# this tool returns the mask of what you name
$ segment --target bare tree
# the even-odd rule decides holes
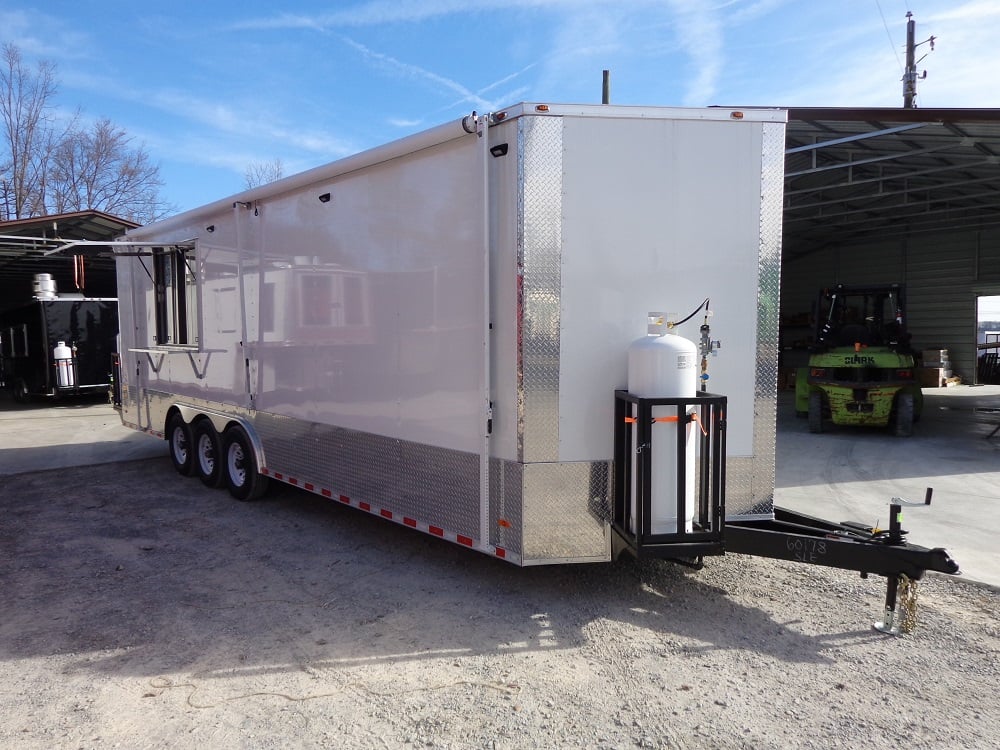
[[[55,150],[51,158],[48,208],[57,213],[90,209],[97,209],[141,223],[147,223],[162,217],[167,210],[159,198],[160,180],[158,166],[152,163],[144,147],[132,147],[133,139],[107,119],[101,119],[88,130],[76,130],[67,135]]]
[[[276,158],[266,162],[251,162],[246,169],[245,174],[245,187],[249,189],[273,182],[282,178],[283,174],[283,165],[280,159]]]
[[[25,66],[19,49],[11,44],[5,44],[0,52],[0,122],[5,138],[3,158],[0,162],[0,187],[4,219],[17,219],[36,215],[43,210],[47,159],[53,147],[51,101],[56,92],[55,69],[51,63],[41,61],[33,71]]]
[[[80,128],[78,114],[57,130],[51,102],[57,91],[54,65],[41,61],[33,68],[26,67],[18,47],[6,43],[0,51],[0,134],[5,138],[0,147],[0,219],[17,219],[78,210],[100,210],[143,224],[163,217],[173,209],[161,201],[159,167],[152,163],[144,147],[135,147],[126,132],[106,119],[99,120],[88,129]]]

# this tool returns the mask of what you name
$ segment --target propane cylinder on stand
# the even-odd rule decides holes
[[[64,388],[75,386],[74,354],[73,350],[63,341],[58,341],[56,346],[53,351],[53,357],[56,370],[56,381],[57,387]]]
[[[664,314],[650,312],[647,324],[647,335],[633,342],[628,349],[627,389],[631,395],[647,398],[695,398],[697,385],[697,346],[692,342],[674,333]],[[651,448],[648,458],[651,462],[651,534],[679,533],[681,529],[677,516],[678,503],[677,430],[676,417],[686,418],[695,407],[659,406],[653,408],[653,418],[667,418],[653,424]],[[692,424],[688,423],[685,430],[684,531],[692,531],[695,502],[695,441],[692,436]],[[631,500],[632,533],[638,533],[635,527],[637,508],[637,457],[633,451]],[[633,446],[637,445],[636,424],[631,425]]]

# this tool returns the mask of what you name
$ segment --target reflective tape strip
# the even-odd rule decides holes
[[[263,467],[258,470],[263,475],[327,498],[337,500],[342,504],[351,506],[385,519],[466,547],[478,550],[508,561],[519,563],[519,557],[504,548],[480,543],[470,536],[449,532],[439,526],[423,524],[416,519],[406,516],[400,516],[390,510],[374,506],[367,502],[354,500],[343,494],[335,493],[332,489],[317,486],[311,482],[307,482]],[[506,529],[510,527],[510,522],[502,519],[498,524]]]

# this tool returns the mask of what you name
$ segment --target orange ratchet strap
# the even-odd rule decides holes
[[[679,421],[679,416],[667,416],[665,417],[654,417],[652,420],[653,423],[675,423]],[[696,422],[704,435],[709,434],[696,413],[691,413],[689,421]],[[625,417],[625,424],[635,424],[638,420],[633,417]]]

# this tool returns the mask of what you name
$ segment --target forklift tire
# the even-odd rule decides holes
[[[893,434],[898,437],[907,437],[912,436],[914,419],[914,398],[912,393],[901,393],[897,396],[893,429]]]
[[[206,418],[197,423],[193,431],[193,444],[195,472],[206,486],[212,488],[220,488],[224,482],[221,440],[211,421]]]
[[[264,494],[268,485],[268,478],[259,473],[254,450],[250,440],[243,428],[234,425],[224,432],[222,442],[223,472],[229,492],[236,500],[247,501],[255,500]]]
[[[166,430],[166,436],[168,443],[170,457],[175,470],[182,476],[190,476],[194,467],[192,432],[190,427],[179,414],[175,413],[168,420]]]
[[[809,394],[808,423],[810,433],[823,433],[823,404],[822,395],[819,391],[814,391]]]

